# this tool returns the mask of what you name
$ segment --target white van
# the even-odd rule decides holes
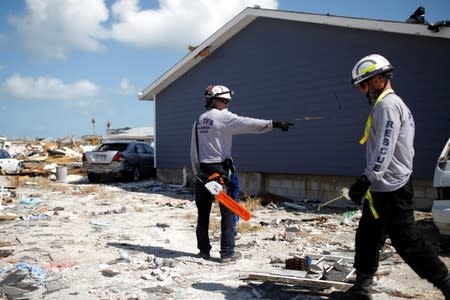
[[[434,222],[439,229],[441,234],[450,235],[450,138],[449,138],[442,151],[438,159],[435,170],[433,182],[433,187],[436,188],[437,194],[437,199],[433,203],[432,213]]]

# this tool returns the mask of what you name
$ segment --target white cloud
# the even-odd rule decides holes
[[[159,0],[159,5],[157,9],[144,9],[140,6],[141,2],[150,0],[117,0],[111,5],[110,9],[106,6],[112,1],[102,0],[26,0],[26,14],[10,17],[9,22],[16,27],[17,39],[21,46],[31,53],[48,58],[65,60],[70,52],[79,50],[92,52],[101,51],[106,48],[103,42],[110,39],[140,47],[172,47],[183,48],[200,43],[239,13],[246,7],[252,7],[259,4],[262,8],[274,9],[278,7],[278,0]],[[5,38],[0,35],[0,44]]]
[[[134,86],[125,78],[124,78],[120,81],[119,92],[120,94],[125,95],[132,95],[136,96],[138,94],[139,90],[139,89]]]
[[[2,90],[10,96],[21,99],[58,100],[69,100],[71,99],[78,100],[79,98],[90,97],[97,95],[99,91],[99,87],[93,83],[87,80],[81,80],[68,84],[57,78],[45,77],[40,77],[36,78],[23,76],[16,74],[6,79],[6,80],[2,85]]]
[[[57,59],[65,59],[68,53],[73,50],[98,51],[104,49],[98,39],[107,37],[107,31],[102,27],[101,23],[107,21],[109,16],[109,12],[103,0],[26,0],[27,14],[22,16],[10,17],[9,22],[16,26],[18,40],[25,49],[31,52],[45,57]]]
[[[139,6],[139,0],[119,0],[114,3],[111,9],[114,20],[111,30],[112,38],[121,42],[129,43],[141,47],[185,47],[190,44],[194,45],[201,42],[229,21],[246,7],[252,7],[259,4],[262,8],[269,8],[273,9],[278,7],[278,0],[197,0],[193,1],[173,0],[159,0],[159,9],[152,9],[142,10]]]

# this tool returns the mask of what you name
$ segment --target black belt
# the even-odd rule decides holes
[[[228,170],[227,171],[231,169],[234,173],[234,168],[233,163],[231,159],[225,159],[225,160],[221,162],[207,163],[200,163],[200,167],[219,166],[220,166],[226,170]]]

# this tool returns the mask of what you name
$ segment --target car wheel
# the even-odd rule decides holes
[[[88,173],[87,176],[89,181],[92,182],[96,183],[100,181],[101,175],[99,174],[92,173]]]
[[[136,167],[133,167],[132,174],[132,180],[135,181],[139,181],[141,178],[141,174],[140,169],[137,165]]]

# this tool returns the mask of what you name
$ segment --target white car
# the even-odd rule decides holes
[[[442,151],[438,159],[436,166],[434,175],[433,186],[437,191],[437,199],[433,203],[432,213],[434,222],[440,231],[440,233],[446,235],[450,235],[450,138],[449,138]]]
[[[15,158],[11,158],[10,154],[6,150],[0,149],[0,173],[11,174],[15,174],[20,172],[21,166],[21,162]]]

